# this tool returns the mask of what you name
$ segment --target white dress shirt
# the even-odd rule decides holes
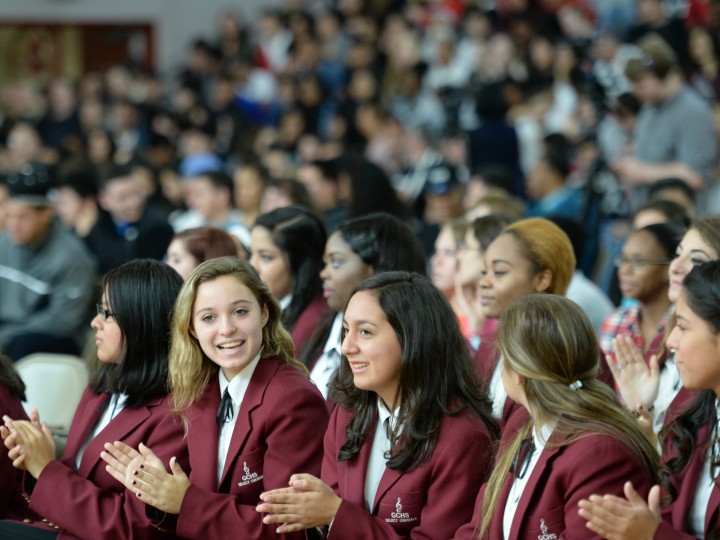
[[[525,470],[522,478],[515,477],[505,506],[503,518],[503,534],[505,539],[508,539],[512,525],[519,503],[519,501],[537,463],[544,449],[548,439],[551,435],[557,422],[552,422],[541,427],[539,435],[533,427],[532,436],[535,447],[534,451]],[[522,468],[522,464],[518,463],[518,468]]]
[[[320,391],[326,400],[328,396],[328,386],[335,372],[339,366],[341,357],[341,341],[343,317],[343,312],[338,312],[334,320],[322,354],[313,367],[310,373],[310,378]]]
[[[391,449],[391,444],[388,435],[389,430],[394,430],[397,422],[397,417],[398,409],[392,415],[388,410],[382,401],[378,396],[378,418],[370,454],[365,482],[364,497],[365,495],[366,511],[372,512],[375,498],[381,479],[385,471],[386,467],[388,453]]]
[[[501,373],[502,357],[500,357],[496,365],[490,380],[489,389],[490,398],[492,402],[492,416],[496,419],[501,419],[503,414],[503,410],[508,396],[502,381]]]
[[[244,397],[255,369],[260,359],[260,352],[256,357],[239,373],[233,377],[229,382],[221,368],[219,371],[219,378],[220,394],[221,400],[226,389],[228,389],[229,394],[232,399],[233,413],[231,420],[221,424],[218,445],[218,467],[217,472],[218,484],[221,479],[234,429],[237,420],[239,409]]]

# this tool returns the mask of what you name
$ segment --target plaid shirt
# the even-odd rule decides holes
[[[646,350],[645,345],[640,328],[640,312],[638,307],[629,307],[627,308],[619,308],[606,317],[602,325],[600,335],[600,346],[604,355],[614,356],[614,352],[612,344],[612,339],[618,336],[629,336],[640,349],[645,351],[644,354],[645,361],[648,362],[652,355],[657,354],[663,345],[665,326],[672,312],[672,307],[664,314],[657,328],[657,332]]]

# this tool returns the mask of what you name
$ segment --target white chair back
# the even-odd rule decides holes
[[[34,353],[23,358],[15,363],[15,367],[26,385],[26,395],[27,401],[23,403],[28,415],[33,408],[38,408],[40,420],[47,423],[50,428],[59,435],[67,434],[81,396],[89,381],[89,372],[86,362],[80,357],[70,355],[47,353]]]

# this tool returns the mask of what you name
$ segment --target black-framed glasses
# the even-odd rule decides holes
[[[96,310],[102,321],[107,321],[109,317],[113,317],[114,314],[109,310],[105,309],[101,304],[97,303],[96,306]]]
[[[640,270],[648,265],[667,265],[671,263],[671,259],[644,259],[638,258],[630,259],[620,256],[615,258],[614,265],[619,268],[624,265],[629,265],[634,270]]]
[[[528,439],[523,439],[517,453],[514,457],[510,472],[514,474],[517,479],[522,479],[526,473],[536,449],[533,438],[526,438]]]

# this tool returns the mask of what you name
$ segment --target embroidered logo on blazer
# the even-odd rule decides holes
[[[255,472],[251,472],[246,462],[243,462],[243,469],[245,473],[242,477],[242,482],[238,482],[238,486],[241,487],[257,482],[263,479],[263,475],[259,475]]]
[[[548,534],[548,529],[545,523],[544,519],[541,519],[540,525],[541,531],[542,534],[538,535],[538,540],[557,540],[557,535],[553,533]]]
[[[404,523],[413,522],[418,520],[418,516],[411,516],[411,514],[407,512],[403,512],[403,507],[401,503],[401,499],[399,496],[395,504],[395,512],[391,512],[390,518],[385,518],[386,523]]]

